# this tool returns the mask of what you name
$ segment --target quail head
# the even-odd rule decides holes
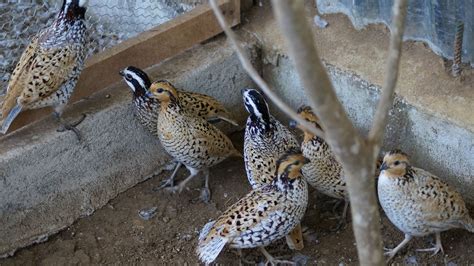
[[[171,191],[176,191],[181,192],[188,182],[195,177],[198,173],[203,172],[205,176],[205,186],[202,195],[203,201],[207,202],[210,196],[210,192],[208,183],[209,175],[209,168],[219,163],[230,156],[243,156],[234,147],[229,138],[217,128],[199,116],[193,113],[187,112],[181,105],[178,93],[174,87],[168,82],[159,81],[152,84],[146,96],[156,99],[160,104],[160,110],[158,115],[157,126],[158,137],[166,151],[177,161],[185,165],[190,172],[190,175],[178,185],[170,188]]]
[[[264,247],[275,241],[288,235],[292,229],[299,224],[306,210],[308,197],[307,184],[301,174],[301,168],[308,160],[297,151],[291,149],[278,160],[276,170],[271,183],[253,190],[229,208],[217,219],[205,225],[200,234],[197,253],[203,263],[212,263],[226,245],[237,249],[258,247],[270,263],[288,263],[288,261],[279,261],[275,259],[266,251]]]
[[[410,241],[413,236],[424,236],[430,234],[436,234],[436,244],[433,248],[421,249],[416,251],[431,251],[435,254],[443,250],[440,233],[453,228],[463,228],[474,233],[474,221],[470,216],[463,200],[460,194],[456,190],[436,176],[422,169],[412,166],[409,161],[407,155],[399,150],[394,150],[387,153],[384,157],[380,175],[378,181],[378,194],[380,203],[390,221],[400,230],[405,233],[405,238],[398,246],[390,250],[386,254],[391,259]]]
[[[82,69],[86,55],[86,33],[85,16],[87,0],[64,0],[58,16],[51,26],[40,31],[37,35],[33,37],[29,45],[23,53],[10,78],[0,114],[1,133],[5,134],[13,121],[21,111],[51,106],[54,110],[55,115],[62,125],[61,130],[73,130],[80,140],[79,131],[75,128],[85,117],[74,123],[66,123],[62,120],[61,115],[74,89]]]
[[[128,85],[133,95],[134,110],[141,124],[150,132],[157,137],[158,135],[156,124],[158,118],[159,108],[159,101],[149,97],[146,94],[151,85],[150,77],[142,70],[133,66],[130,66],[120,71],[120,74]],[[180,103],[185,110],[212,122],[216,122],[220,120],[225,121],[235,126],[239,125],[232,117],[232,116],[219,101],[212,97],[204,94],[179,90],[177,90]],[[170,83],[167,81],[161,81],[163,82]]]

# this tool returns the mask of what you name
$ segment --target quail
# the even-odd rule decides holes
[[[464,228],[470,232],[474,232],[474,221],[470,216],[461,195],[449,185],[436,176],[422,169],[414,167],[410,163],[407,155],[399,150],[394,150],[387,153],[384,157],[380,175],[378,181],[378,194],[380,203],[388,218],[395,226],[405,234],[405,238],[398,246],[390,250],[386,254],[391,259],[410,241],[413,236],[424,236],[430,234],[436,234],[436,245],[431,248],[416,250],[419,251],[432,251],[434,255],[443,250],[440,233],[453,228]]]
[[[245,108],[249,114],[246,124],[244,139],[244,160],[248,180],[253,190],[271,183],[276,169],[276,161],[286,152],[291,149],[297,149],[299,145],[294,135],[280,122],[271,115],[269,109],[268,105],[263,95],[258,90],[246,88],[241,91]],[[287,243],[291,249],[301,250],[304,246],[301,226],[299,224],[295,229],[287,238]]]
[[[159,101],[146,95],[151,85],[151,81],[147,74],[142,70],[133,66],[128,66],[119,73],[127,84],[132,92],[133,100],[134,112],[140,123],[149,132],[158,138],[157,123],[158,115],[160,108]],[[186,111],[203,118],[212,123],[218,122],[220,120],[225,121],[235,126],[239,126],[232,116],[219,101],[212,97],[207,95],[198,93],[178,90],[175,88],[178,93],[178,97],[181,105]],[[178,162],[170,178],[162,182],[162,184],[153,190],[159,190],[168,186],[174,186],[174,178],[182,164]],[[170,82],[163,80],[162,82],[170,86],[174,87]],[[160,170],[150,175],[152,177],[162,172]]]
[[[184,165],[190,171],[190,175],[178,185],[168,189],[174,192],[181,192],[188,182],[201,172],[203,172],[205,177],[205,186],[201,194],[201,198],[204,202],[208,202],[210,198],[209,181],[209,168],[219,163],[230,156],[237,156],[242,157],[241,153],[235,149],[231,141],[227,136],[214,126],[201,117],[187,111],[182,107],[178,93],[174,87],[169,83],[161,81],[157,81],[150,86],[147,96],[157,100],[160,104],[160,108],[157,121],[157,130],[160,141],[166,151],[176,160]]]
[[[304,156],[311,160],[311,162],[305,165],[302,170],[303,175],[308,183],[318,191],[323,194],[341,200],[345,201],[344,209],[339,223],[334,230],[339,229],[345,222],[349,201],[344,174],[341,164],[337,160],[335,156],[332,152],[329,146],[322,138],[311,133],[295,121],[292,120],[289,127],[301,129],[304,133],[304,138],[301,147]],[[313,113],[310,107],[303,106],[298,109],[297,113],[307,121],[312,123],[322,131],[318,117]]]
[[[134,110],[140,123],[150,132],[157,137],[158,135],[156,124],[160,106],[158,101],[145,95],[151,85],[150,77],[142,70],[133,66],[129,66],[122,70],[120,74],[128,85],[132,92],[133,98]],[[198,116],[202,117],[210,122],[214,122],[218,120],[225,121],[235,126],[239,125],[232,117],[232,116],[219,101],[212,97],[207,95],[198,93],[178,90],[175,88],[178,92],[178,97],[182,107]],[[173,86],[169,81],[161,81],[168,83],[169,86]]]
[[[302,177],[301,168],[308,160],[297,150],[290,150],[277,161],[277,168],[271,183],[253,190],[229,208],[217,219],[206,224],[200,233],[198,246],[196,251],[201,261],[205,263],[211,263],[216,259],[226,244],[233,248],[241,249],[246,248],[259,248],[270,263],[276,265],[276,263],[290,263],[286,261],[280,261],[275,259],[265,250],[265,246],[289,234],[292,229],[299,224],[306,210],[308,198],[308,190],[306,181]]]
[[[54,110],[56,117],[63,126],[57,131],[72,130],[80,140],[80,133],[75,127],[83,120],[84,116],[78,121],[73,123],[64,122],[61,116],[66,105],[74,89],[83,67],[86,54],[86,33],[85,16],[87,0],[64,0],[58,16],[51,26],[40,31],[37,35],[33,37],[29,45],[25,50],[15,68],[9,81],[6,94],[2,105],[0,117],[1,133],[5,134],[13,121],[21,111],[51,106]]]

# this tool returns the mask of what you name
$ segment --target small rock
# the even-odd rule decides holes
[[[182,236],[182,239],[186,241],[190,241],[192,239],[192,235],[190,234],[184,234],[186,235]]]
[[[410,256],[406,257],[405,262],[408,264],[418,264],[417,259],[418,258],[414,255],[412,256]]]
[[[171,219],[165,216],[162,218],[162,219],[164,223],[168,223],[170,220]]]
[[[307,265],[310,258],[311,257],[298,253],[294,256],[293,255],[292,261],[297,265]]]
[[[109,99],[111,97],[110,94],[106,94],[105,97],[107,99]]]
[[[319,27],[320,28],[326,28],[328,26],[328,22],[322,18],[318,15],[317,14],[314,18],[314,21],[315,25]]]
[[[143,219],[144,220],[149,220],[154,217],[158,208],[156,207],[153,207],[149,208],[143,209],[139,211],[139,217]]]

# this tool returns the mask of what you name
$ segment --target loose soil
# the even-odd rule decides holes
[[[182,265],[199,263],[195,251],[198,233],[205,223],[216,218],[227,208],[250,190],[246,177],[242,160],[235,159],[226,161],[211,169],[212,202],[209,204],[189,202],[200,195],[201,178],[191,182],[189,188],[179,195],[170,194],[164,191],[154,192],[152,189],[171,173],[165,172],[124,192],[90,216],[81,219],[46,242],[20,250],[11,258],[0,260],[0,265],[66,265],[89,264],[175,264]],[[344,228],[336,232],[331,231],[337,221],[332,211],[332,200],[311,190],[308,209],[302,224],[309,228],[304,250],[298,252],[290,251],[283,240],[278,241],[268,249],[274,255],[309,264],[357,265],[357,253],[350,221]],[[464,230],[451,230],[442,234],[445,253],[431,257],[431,254],[415,252],[416,248],[431,247],[435,237],[415,238],[393,261],[394,263],[413,264],[419,263],[430,264],[468,265],[474,263],[474,235]],[[385,247],[395,247],[403,238],[403,234],[394,227],[382,213],[382,230]],[[221,264],[238,264],[238,256],[230,249],[225,249],[218,258],[217,262]],[[265,260],[257,250],[243,250],[244,259],[256,262]],[[139,210],[156,207],[156,215],[147,221],[139,217]],[[185,178],[188,173],[184,168],[179,171],[178,180]]]

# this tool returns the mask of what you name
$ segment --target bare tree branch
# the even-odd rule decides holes
[[[401,53],[407,6],[407,0],[396,0],[393,6],[393,9],[391,35],[386,68],[385,79],[380,100],[376,111],[373,124],[369,134],[369,140],[375,147],[375,154],[379,153],[383,135],[388,119],[389,110],[392,108],[394,96],[395,87],[398,78]]]
[[[373,178],[375,157],[366,142],[353,126],[337,97],[324,67],[321,62],[316,49],[312,32],[305,13],[303,0],[272,0],[274,10],[280,28],[285,38],[289,54],[299,75],[306,93],[309,97],[311,107],[318,114],[326,133],[326,139],[335,155],[337,156],[343,167],[347,185],[353,220],[353,227],[356,240],[359,259],[361,265],[380,265],[384,263],[382,248],[382,240],[380,231],[379,212],[375,190],[375,186]]]
[[[277,20],[287,43],[289,54],[301,79],[306,94],[309,98],[311,106],[319,117],[326,132],[325,139],[343,166],[352,209],[353,225],[361,265],[379,265],[384,264],[379,219],[379,213],[373,176],[375,165],[375,158],[379,151],[381,139],[387,120],[386,116],[392,104],[395,85],[397,80],[401,42],[403,31],[406,4],[406,0],[397,0],[394,9],[394,25],[391,38],[387,71],[387,79],[384,85],[384,89],[376,115],[376,119],[368,141],[360,135],[352,124],[335,93],[327,73],[319,58],[314,42],[312,31],[306,19],[303,0],[272,0]],[[244,68],[252,78],[280,109],[314,133],[321,134],[297,116],[295,112],[276,96],[247,59],[238,43],[234,34],[227,25],[214,0],[209,0],[217,18],[235,49]]]
[[[276,106],[292,119],[296,121],[300,124],[306,128],[312,133],[323,138],[325,137],[325,133],[314,126],[314,125],[301,118],[293,109],[278,97],[270,87],[257,72],[241,47],[239,42],[233,31],[230,28],[217,4],[215,0],[210,0],[210,4],[219,23],[222,28],[227,36],[229,41],[234,48],[243,67],[252,79],[257,84]]]

